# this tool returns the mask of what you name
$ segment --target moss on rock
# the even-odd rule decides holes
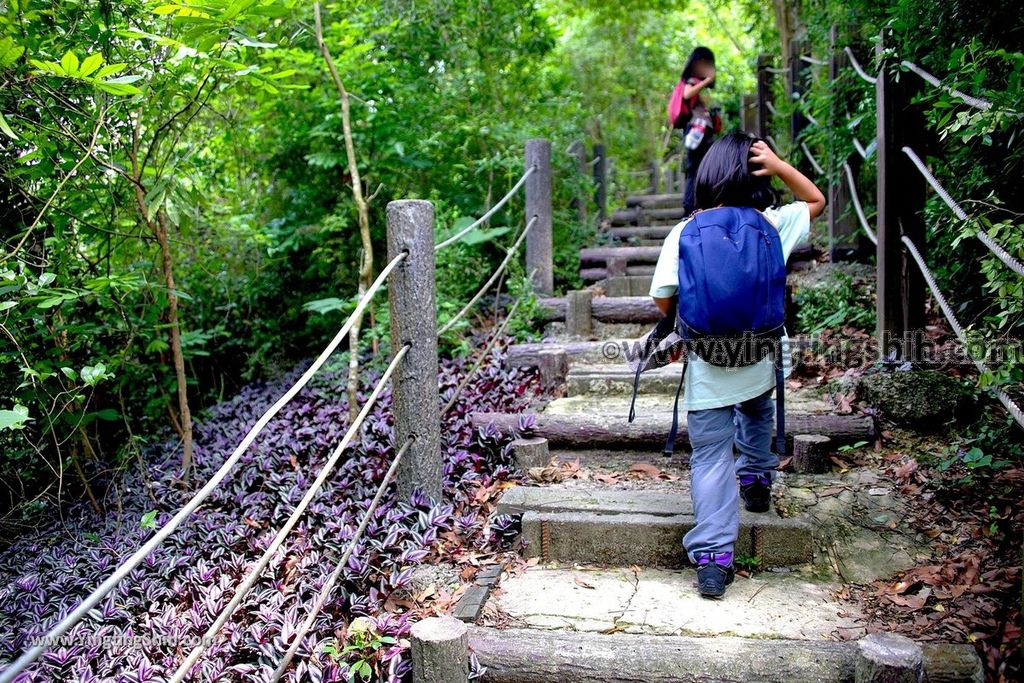
[[[866,375],[858,381],[856,390],[857,398],[877,408],[885,419],[920,430],[936,430],[957,416],[967,397],[967,393],[959,382],[939,372],[932,370],[916,370]]]

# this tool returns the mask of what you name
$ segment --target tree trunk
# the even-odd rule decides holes
[[[166,212],[161,208],[157,213],[157,222],[152,226],[161,251],[162,270],[168,298],[168,321],[171,333],[171,348],[176,378],[181,431],[184,450],[182,458],[182,480],[187,479],[193,461],[193,436],[191,416],[187,395],[187,380],[182,346],[178,313],[178,304],[173,273],[173,258],[170,251]]]
[[[362,250],[359,277],[358,293],[361,299],[372,283],[373,265],[373,250],[370,233],[369,220],[369,204],[364,195],[355,150],[351,124],[349,96],[324,39],[320,3],[314,2],[314,12],[316,36],[319,47],[339,95],[342,116],[343,130],[348,168],[352,181],[352,195],[358,211],[358,219]],[[359,314],[354,321],[349,334],[349,373],[348,382],[349,422],[354,422],[359,410],[358,404],[359,340],[363,314]]]

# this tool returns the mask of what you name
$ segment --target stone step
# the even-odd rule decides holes
[[[771,638],[746,638],[729,635],[712,637],[668,636],[621,633],[610,630],[606,633],[573,631],[566,629],[497,628],[470,626],[469,644],[485,672],[479,680],[483,683],[537,683],[551,681],[571,681],[575,683],[793,683],[854,683],[858,646],[856,641],[799,640]],[[925,681],[980,683],[984,680],[981,662],[971,645],[921,642]],[[721,604],[695,604],[693,611],[712,615]]]
[[[652,275],[628,275],[608,277],[597,281],[594,286],[604,292],[605,296],[612,297],[635,296],[645,296],[649,295],[652,279]]]
[[[612,365],[594,363],[570,367],[566,380],[568,396],[600,396],[612,394],[631,395],[633,388],[635,373],[627,366],[624,360],[621,364]],[[676,362],[667,366],[640,373],[639,392],[646,395],[657,394],[675,396],[684,367]],[[605,347],[602,352],[608,353],[611,347]],[[625,349],[633,349],[632,345],[626,344]]]
[[[683,203],[683,198],[681,193],[661,193],[657,194],[647,194],[626,196],[626,206],[629,208],[639,206],[645,208],[670,208],[681,207]]]
[[[544,561],[572,562],[626,566],[633,565],[679,567],[687,561],[681,542],[682,536],[694,526],[694,518],[689,496],[679,490],[668,492],[644,489],[585,488],[577,486],[551,485],[540,487],[516,486],[504,492],[498,506],[498,513],[521,515],[527,557],[539,557]],[[780,517],[772,511],[758,514],[740,510],[740,533],[735,546],[735,553],[760,557],[761,566],[770,567],[809,563],[814,557],[810,522],[803,519]],[[760,547],[755,546],[755,538],[759,539]]]

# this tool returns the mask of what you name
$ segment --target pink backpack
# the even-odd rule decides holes
[[[670,98],[667,109],[670,128],[680,129],[685,128],[691,119],[693,112],[693,108],[696,104],[699,97],[699,94],[688,100],[683,97],[685,82],[681,79],[677,84]]]

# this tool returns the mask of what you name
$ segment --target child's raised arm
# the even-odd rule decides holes
[[[758,140],[751,147],[750,163],[758,164],[762,167],[752,171],[752,175],[763,176],[778,176],[791,191],[796,199],[807,203],[810,217],[814,219],[822,214],[826,205],[826,198],[813,182],[789,163],[779,158],[765,142]]]

